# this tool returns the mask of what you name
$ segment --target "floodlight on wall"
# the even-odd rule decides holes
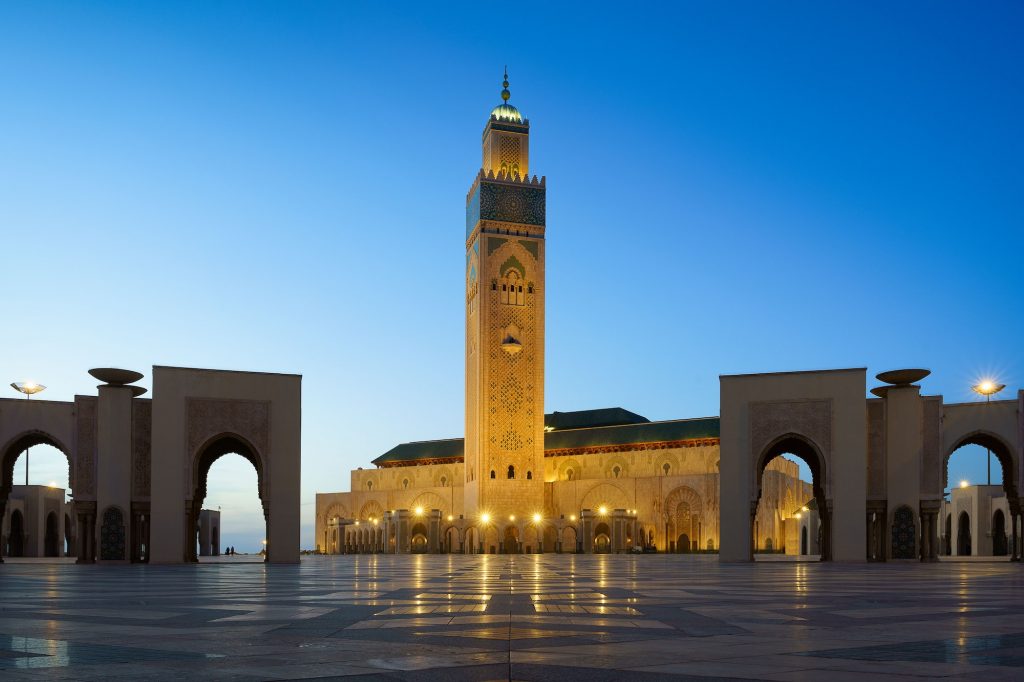
[[[539,523],[542,519],[542,515],[539,513],[535,513],[533,516],[533,522],[535,523]]]
[[[24,394],[29,398],[33,395],[41,392],[46,389],[46,386],[30,381],[24,382],[15,382],[10,384],[10,386],[19,392]]]
[[[969,482],[966,480],[961,480],[960,483],[960,488],[965,488],[969,487]]]
[[[484,512],[481,516],[481,521],[485,524],[489,523],[491,519],[491,517],[489,513]]]
[[[985,397],[987,403],[991,401],[991,397],[1004,389],[1005,385],[997,382],[991,379],[984,379],[972,387],[973,391]],[[991,486],[991,452],[990,448],[986,447],[987,480],[987,484]]]
[[[30,400],[31,396],[41,392],[47,387],[32,381],[26,381],[24,382],[14,382],[9,385],[13,388],[26,396],[26,400]],[[29,452],[30,448],[26,448],[25,453],[25,462],[26,466],[25,481],[25,486],[29,485]]]
[[[990,400],[991,396],[1000,392],[1005,388],[1005,384],[1000,384],[993,380],[989,379],[984,379],[977,384],[972,386],[972,390]]]
[[[600,506],[598,510],[599,514],[603,516],[607,514],[607,507],[602,505],[603,506]]]

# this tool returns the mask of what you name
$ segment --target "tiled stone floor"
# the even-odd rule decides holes
[[[1002,680],[1024,680],[1024,565],[1004,563],[850,565],[778,562],[720,566],[714,556],[547,556],[363,556],[306,558],[299,567],[230,562],[183,566],[78,566],[66,563],[8,563],[0,566],[0,679],[290,679],[342,677],[349,680],[642,680],[683,679],[843,680],[932,678]]]

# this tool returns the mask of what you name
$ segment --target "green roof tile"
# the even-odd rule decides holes
[[[545,451],[611,446],[622,446],[646,443],[666,442],[719,437],[719,427],[720,421],[718,417],[663,421],[590,428],[572,429],[545,433]]]
[[[545,428],[554,430],[586,428],[627,424],[648,423],[648,418],[619,407],[567,412],[554,412],[546,415],[544,420]]]
[[[720,421],[718,417],[650,422],[643,417],[619,408],[546,415],[546,425],[550,422],[549,417],[561,415],[578,415],[557,423],[577,423],[588,420],[592,423],[602,421],[596,413],[607,413],[605,417],[638,419],[644,421],[580,428],[564,428],[545,433],[545,452],[573,449],[630,445],[713,438],[718,438]],[[464,457],[464,441],[462,438],[402,443],[372,461],[376,466],[405,466],[445,461],[462,462]]]
[[[372,463],[378,466],[407,462],[411,463],[428,460],[441,460],[462,461],[464,454],[464,442],[462,438],[402,443],[373,460]]]

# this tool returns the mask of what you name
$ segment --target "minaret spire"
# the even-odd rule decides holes
[[[507,70],[507,66],[506,64],[504,71],[503,89],[501,92],[501,97],[506,104],[510,98],[509,84]]]

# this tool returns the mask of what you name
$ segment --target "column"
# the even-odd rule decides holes
[[[756,537],[756,518],[758,502],[753,500],[750,504],[750,531],[748,555],[748,560],[752,562],[754,561],[754,551],[756,547],[757,538]]]
[[[931,519],[930,521],[931,514],[928,512],[920,512],[921,539],[920,562],[927,562],[931,554]]]
[[[932,539],[931,550],[929,556],[929,560],[933,562],[938,562],[939,543],[940,544],[938,537],[938,525],[939,511],[932,511],[930,515],[931,535]]]
[[[131,528],[133,520],[131,509],[132,431],[133,388],[122,383],[116,375],[102,379],[109,382],[98,386],[97,447],[102,454],[96,461],[96,483],[97,505],[95,514],[102,515],[111,507],[120,511],[127,545],[134,534]],[[131,557],[131,550],[128,546],[120,556],[99,557],[100,561],[129,562]]]
[[[1018,531],[1018,523],[1020,516],[1019,512],[1015,510],[1011,507],[1012,533],[1011,541],[1013,546],[1010,560],[1015,562],[1021,560],[1021,554],[1020,541]]]
[[[97,554],[96,549],[96,514],[94,510],[87,514],[87,532],[86,536],[88,549],[87,554],[87,563],[95,563]]]
[[[2,497],[4,498],[0,498],[0,526],[2,526],[3,519],[5,518],[5,513],[7,501],[7,497]],[[3,552],[4,544],[4,536],[0,532],[0,564],[4,563],[3,558],[4,550]]]

